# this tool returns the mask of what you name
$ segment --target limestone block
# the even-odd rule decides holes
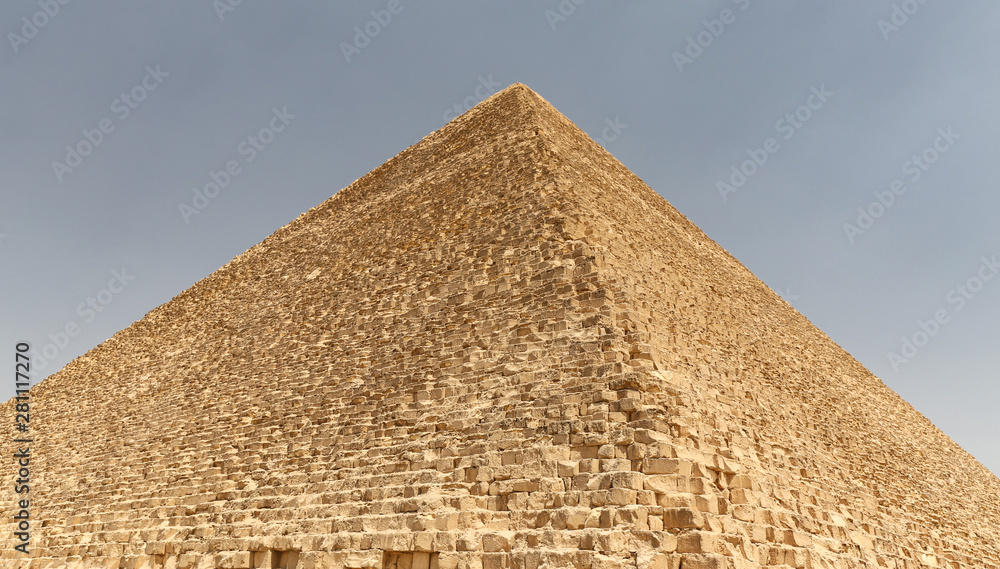
[[[700,513],[693,509],[689,508],[665,508],[663,515],[664,528],[669,529],[694,529],[699,528],[704,524],[704,519]]]
[[[560,477],[575,477],[579,472],[579,461],[573,461],[567,460],[558,462],[558,473]]]
[[[650,490],[641,490],[637,492],[637,498],[636,503],[642,505],[657,505],[656,493]],[[643,483],[644,488],[646,483]]]
[[[609,504],[622,506],[635,505],[637,501],[637,492],[634,490],[623,488],[612,488],[607,494],[606,503]]]
[[[513,540],[513,532],[507,532],[505,533],[490,533],[482,535],[482,550],[486,552],[490,552],[511,551]]]
[[[715,533],[700,531],[689,531],[678,534],[677,552],[682,553],[723,553],[720,550],[720,535]]]
[[[689,479],[686,475],[670,474],[668,475],[648,475],[643,478],[644,489],[660,494],[669,494],[683,492],[685,493],[689,491]]]
[[[346,554],[342,552],[314,552],[303,552],[300,557],[299,562],[299,569],[344,569],[352,566],[345,563]],[[256,565],[253,567],[270,567],[270,565]],[[381,567],[381,559],[380,557],[378,567]]]
[[[758,502],[755,495],[751,490],[740,488],[734,488],[730,490],[730,502],[735,505],[747,504],[748,505],[756,505]]]
[[[442,552],[438,557],[437,564],[437,569],[458,569],[460,561],[460,557],[454,554],[450,554]]]
[[[144,550],[147,555],[160,555],[164,554],[165,550],[164,543],[160,542],[148,542],[145,546]]]
[[[636,490],[643,490],[644,478],[643,473],[629,471],[627,472],[615,472],[611,474],[611,488],[622,488]]]
[[[366,551],[352,551],[347,553],[345,557],[343,553],[328,554],[321,556],[329,559],[341,557],[344,569],[381,569],[385,555],[382,550],[375,549]],[[415,552],[414,560],[417,554]]]
[[[219,553],[215,555],[215,566],[221,569],[251,569],[251,552],[229,552]]]
[[[680,564],[683,556],[678,555],[672,555],[668,553],[658,553],[653,555],[647,564],[638,566],[638,569],[680,569]]]
[[[635,567],[634,563],[631,559],[608,555],[598,554],[593,556],[590,565],[591,569],[630,569]]]
[[[684,555],[679,569],[728,569],[732,566],[728,562],[726,557],[720,555],[708,554],[694,554],[690,555]]]
[[[473,533],[461,535],[456,538],[456,551],[481,551],[482,549],[481,536]]]
[[[691,463],[676,459],[658,458],[647,458],[642,461],[641,468],[642,472],[648,474],[678,474],[686,476],[691,476]]]
[[[737,505],[732,508],[732,515],[737,519],[746,522],[754,522],[755,520],[759,523],[763,520],[756,520],[757,512],[753,507],[745,505]]]
[[[731,488],[754,490],[754,481],[750,476],[743,474],[727,475],[729,489]]]
[[[635,530],[646,530],[650,529],[648,524],[649,512],[647,508],[640,506],[625,506],[625,507],[614,509],[615,517],[614,525],[632,528]],[[658,518],[662,522],[662,516]]]
[[[568,508],[558,513],[564,517],[564,521],[566,529],[573,530],[583,529],[585,527],[591,512],[590,508]]]
[[[617,459],[603,459],[599,461],[599,472],[632,471],[632,460],[616,458]]]
[[[424,531],[420,531],[413,534],[412,547],[412,551],[425,552],[432,551],[434,542],[434,532]]]

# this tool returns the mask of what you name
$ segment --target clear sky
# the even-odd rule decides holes
[[[36,383],[106,339],[483,98],[516,81],[525,83],[553,104],[927,417],[995,472],[1000,472],[1000,280],[999,185],[1000,173],[1000,5],[992,1],[849,0],[823,3],[728,0],[697,2],[508,1],[455,3],[384,0],[358,2],[201,0],[196,2],[13,0],[0,4],[0,172],[0,351],[27,339],[38,349]],[[4,399],[13,396],[13,368],[1,386]]]

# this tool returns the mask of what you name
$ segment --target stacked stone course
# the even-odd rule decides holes
[[[13,552],[11,500],[0,504],[5,529],[0,565],[19,568],[236,569],[536,569],[949,568],[1000,568],[1000,482],[546,102],[522,85],[513,85],[395,157],[32,389],[33,412],[38,416],[31,497],[36,523],[30,558]],[[0,424],[5,454],[12,455],[13,420]],[[3,476],[11,479],[13,462],[2,462]]]

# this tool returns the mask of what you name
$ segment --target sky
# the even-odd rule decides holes
[[[751,0],[606,2],[571,0],[469,2],[359,1],[354,2],[205,0],[171,3],[146,1],[89,3],[66,0],[10,0],[0,4],[0,189],[0,348],[13,356],[18,342],[32,343],[35,384],[456,116],[501,88],[520,81],[538,92],[959,444],[994,472],[1000,472],[1000,327],[1000,200],[996,183],[1000,175],[1000,3],[984,0],[852,0],[818,3]],[[14,395],[14,369],[0,386],[4,401]]]

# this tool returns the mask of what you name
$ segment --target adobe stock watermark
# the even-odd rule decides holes
[[[84,159],[93,153],[104,141],[107,135],[115,131],[117,125],[111,117],[105,117],[100,120],[95,128],[81,130],[83,138],[74,145],[67,145],[64,162],[53,161],[51,166],[55,175],[60,183],[64,181],[65,176],[71,173],[82,164]],[[159,65],[145,67],[146,73],[139,83],[129,91],[123,93],[111,102],[110,109],[119,123],[125,121],[148,97],[151,92],[158,88],[169,74],[161,70]]]
[[[791,304],[792,301],[800,299],[800,295],[794,294],[790,287],[786,287],[783,291],[776,291],[779,296],[788,303]]]
[[[475,88],[472,95],[467,96],[460,102],[456,102],[443,113],[444,122],[448,122],[469,110],[477,104],[497,92],[501,84],[492,80],[492,74],[488,74],[485,78],[481,75],[478,76],[478,83]]]
[[[212,6],[220,22],[223,22],[226,15],[227,14],[235,11],[237,7],[241,6],[243,4],[243,0],[212,0]]]
[[[848,241],[852,244],[862,235],[873,227],[877,220],[881,218],[898,202],[898,198],[910,190],[902,178],[891,181],[887,190],[874,192],[875,201],[870,202],[867,207],[857,207],[858,215],[853,224],[847,221],[842,225]],[[960,135],[954,133],[950,127],[937,129],[937,135],[932,144],[928,146],[919,154],[914,155],[902,164],[902,173],[906,176],[910,183],[915,183],[947,152],[952,148],[956,140],[961,139]]]
[[[950,322],[953,314],[950,310],[956,313],[960,311],[984,289],[986,283],[990,282],[1000,271],[1000,262],[996,253],[991,258],[981,257],[981,262],[975,274],[961,283],[957,284],[943,296],[948,306],[936,310],[930,319],[917,321],[917,330],[910,335],[902,337],[899,352],[890,351],[887,355],[890,364],[894,372],[898,372],[900,366],[913,360],[919,353],[922,348],[926,347],[930,340],[938,334],[943,326]]]
[[[911,17],[915,15],[929,0],[905,0],[899,4],[893,3],[889,19],[878,19],[877,24],[878,28],[885,42],[889,42],[891,34],[899,32],[901,28],[909,22]]]
[[[209,181],[202,186],[193,188],[193,197],[190,204],[182,202],[178,206],[181,216],[186,224],[190,224],[191,217],[199,214],[208,207],[212,200],[219,196],[222,190],[227,188],[237,176],[243,172],[243,166],[237,158],[226,162],[223,168],[218,171],[210,170],[208,174]],[[272,108],[271,116],[266,126],[258,130],[257,134],[248,136],[237,145],[236,152],[239,156],[243,156],[245,165],[253,162],[263,150],[275,140],[277,134],[284,131],[297,116],[288,112],[286,105],[280,110],[276,107]]]
[[[46,335],[49,341],[39,349],[33,346],[30,354],[34,361],[35,366],[33,371],[41,371],[65,349],[69,346],[71,339],[76,337],[81,333],[83,325],[92,323],[103,310],[112,303],[115,298],[123,292],[136,277],[128,272],[124,266],[121,270],[111,270],[111,277],[106,286],[76,305],[75,312],[82,320],[82,325],[77,320],[70,320],[55,333],[50,332]]]
[[[735,194],[764,166],[771,156],[779,151],[781,146],[776,138],[770,137],[763,141],[759,147],[747,149],[746,153],[749,158],[737,164],[731,165],[729,179],[717,181],[716,187],[722,198],[723,202],[727,201],[730,194]],[[835,93],[826,89],[824,83],[818,87],[814,86],[810,88],[811,93],[807,96],[803,104],[799,106],[792,112],[787,113],[775,123],[775,132],[787,141],[791,140],[796,134],[829,100]]]
[[[619,116],[615,115],[614,119],[609,118],[605,118],[604,122],[606,126],[602,129],[599,141],[603,143],[602,145],[605,146],[609,143],[617,140],[624,131],[629,125],[621,122]]]
[[[731,25],[736,22],[736,13],[732,10],[727,8],[722,10],[717,18],[702,21],[702,25],[705,29],[687,37],[686,45],[683,52],[674,51],[672,56],[679,73],[683,73],[685,66],[691,64],[703,54],[724,32]],[[744,11],[751,5],[751,0],[731,0],[737,5],[740,12]]]
[[[347,63],[351,63],[354,56],[360,55],[365,48],[392,22],[393,16],[401,13],[404,8],[400,0],[389,0],[384,9],[370,11],[372,18],[362,25],[353,27],[355,33],[352,42],[340,42],[340,47]]]
[[[7,36],[15,55],[20,53],[22,47],[26,45],[61,12],[61,7],[69,4],[70,0],[37,0],[37,4],[40,9],[29,16],[21,17],[19,32],[9,32]]]
[[[552,30],[554,31],[557,29],[557,25],[566,22],[576,11],[578,6],[584,4],[587,0],[560,0],[557,6],[558,12],[550,9],[545,10],[544,15]]]

